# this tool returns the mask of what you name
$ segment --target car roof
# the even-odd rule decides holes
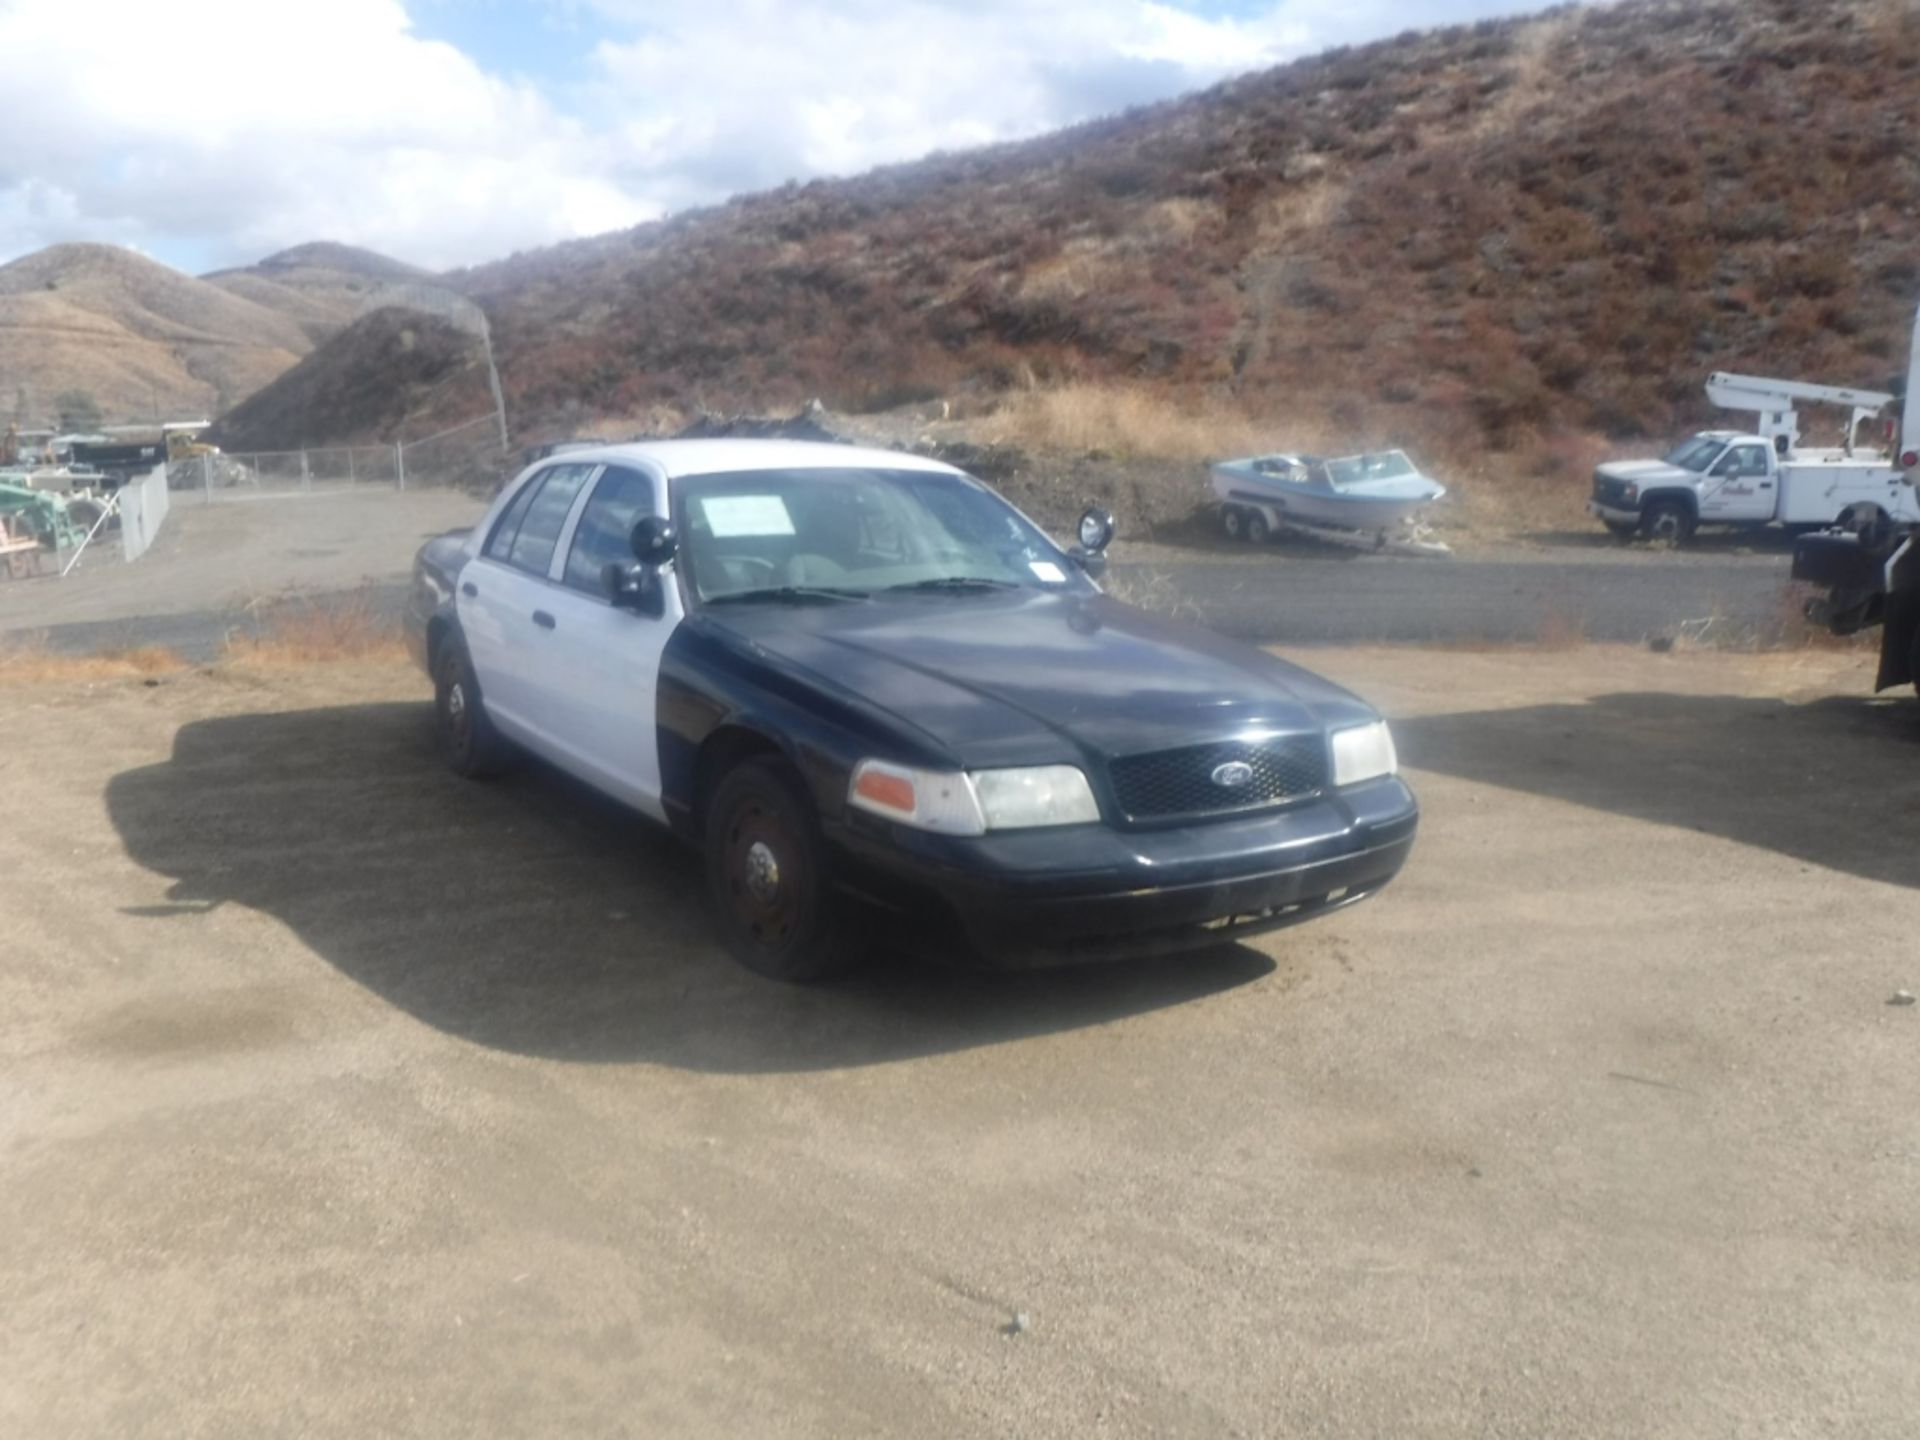
[[[963,473],[948,464],[905,452],[830,443],[769,439],[714,438],[631,442],[564,451],[564,459],[576,463],[587,461],[645,463],[664,473],[670,479],[710,474],[760,470],[851,469],[907,470],[951,474]]]

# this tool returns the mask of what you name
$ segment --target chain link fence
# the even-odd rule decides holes
[[[424,487],[453,487],[489,494],[516,469],[513,459],[500,451],[496,415],[488,414],[417,440],[394,444],[207,455],[176,462],[170,469],[170,486],[176,490],[198,490],[210,502],[371,489],[400,490]]]

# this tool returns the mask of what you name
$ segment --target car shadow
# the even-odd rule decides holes
[[[1107,1022],[1199,999],[1273,974],[1274,961],[1238,946],[1165,961],[1008,974],[957,971],[895,955],[838,984],[807,988],[768,983],[733,964],[712,940],[697,857],[658,828],[559,774],[530,763],[489,785],[457,780],[436,758],[425,704],[383,704],[206,719],[180,728],[169,760],[114,776],[105,795],[110,816],[135,861],[174,880],[166,904],[127,912],[164,925],[234,902],[276,917],[336,969],[425,1023],[490,1048],[578,1061],[648,1061],[705,1071],[748,1073],[860,1066],[986,1045]]]
[[[1409,766],[1552,797],[1661,824],[1697,830],[1887,884],[1920,887],[1912,839],[1920,830],[1920,708],[1910,700],[1833,697],[1805,705],[1758,698],[1622,692],[1576,703],[1417,717],[1393,724],[1400,755]]]

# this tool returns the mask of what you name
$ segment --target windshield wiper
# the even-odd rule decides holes
[[[884,588],[886,592],[930,592],[980,590],[998,590],[1022,588],[1018,582],[986,577],[962,576],[947,576],[891,585]]]
[[[703,603],[710,606],[723,604],[761,602],[856,601],[866,599],[871,592],[857,589],[802,585],[783,585],[730,592],[705,599]]]

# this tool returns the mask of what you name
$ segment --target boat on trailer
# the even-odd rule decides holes
[[[1446,493],[1446,487],[1422,473],[1402,450],[1388,450],[1335,458],[1285,453],[1218,462],[1210,467],[1211,487],[1221,504],[1221,524],[1229,538],[1263,542],[1275,531],[1286,529],[1383,548],[1395,546],[1442,552],[1446,547],[1424,539],[1418,528],[1419,511]]]

